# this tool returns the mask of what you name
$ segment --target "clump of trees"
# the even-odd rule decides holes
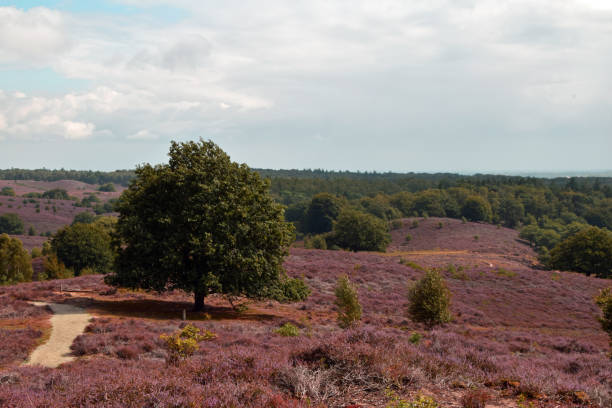
[[[391,241],[388,223],[372,215],[355,210],[345,209],[338,217],[333,226],[333,230],[328,239],[332,244],[342,248],[354,251],[377,251],[384,252]]]
[[[52,252],[57,256],[57,260],[73,271],[76,276],[81,275],[85,269],[88,272],[93,271],[96,273],[106,273],[110,272],[114,256],[111,246],[111,236],[102,226],[94,224],[75,223],[76,224],[62,228],[54,235],[51,241],[51,246]]]
[[[24,224],[20,217],[16,214],[12,213],[8,213],[0,216],[0,234],[5,234],[20,235],[24,233],[25,229]]]
[[[442,276],[435,270],[428,270],[422,278],[409,288],[408,295],[409,306],[408,313],[412,320],[424,323],[429,326],[445,323],[451,321],[450,304],[450,292]]]
[[[284,220],[283,207],[268,194],[269,183],[245,165],[232,162],[227,154],[212,142],[200,140],[199,142],[171,143],[168,164],[153,166],[146,164],[136,169],[136,176],[117,204],[119,214],[113,246],[117,254],[114,271],[105,281],[113,285],[156,290],[181,289],[194,294],[194,310],[203,310],[205,297],[213,293],[283,300],[300,300],[308,294],[308,288],[301,280],[288,278],[282,267],[282,262],[293,239],[293,226]]]
[[[12,187],[4,186],[0,191],[0,195],[3,196],[10,196],[14,197],[15,196],[15,192],[13,188]]]
[[[555,246],[550,252],[549,266],[554,269],[580,272],[588,275],[593,274],[601,278],[608,278],[612,277],[612,233],[606,229],[602,229],[595,227],[588,227],[568,237]]]
[[[115,192],[116,190],[116,189],[113,183],[106,183],[99,186],[98,191],[103,192]]]
[[[343,275],[338,280],[335,289],[335,294],[336,298],[334,303],[338,309],[338,323],[341,328],[347,328],[355,326],[358,324],[362,314],[362,308],[359,302],[357,291],[353,284],[350,281],[347,275]]]
[[[30,256],[27,250],[24,249],[22,243],[19,239],[9,237],[7,234],[0,234],[0,285],[8,285],[17,283],[31,281],[33,272],[32,269]]]
[[[57,189],[52,189],[44,192],[41,196],[43,198],[61,200],[69,200],[70,198],[66,190],[65,189],[55,188]]]

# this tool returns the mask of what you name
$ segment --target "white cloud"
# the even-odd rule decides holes
[[[70,48],[71,40],[67,33],[61,13],[42,7],[36,7],[26,11],[21,10],[14,7],[0,7],[0,62],[7,63],[19,63],[36,64],[54,58],[59,54]]]
[[[158,134],[153,133],[148,130],[144,129],[143,129],[133,134],[128,136],[127,138],[131,140],[154,140],[159,138]]]
[[[63,124],[65,132],[64,135],[65,138],[71,140],[76,140],[85,139],[91,136],[94,130],[95,125],[91,123],[83,123],[79,122],[65,121]]]
[[[609,135],[604,112],[611,110],[612,31],[609,24],[612,12],[606,0],[553,2],[542,0],[428,0],[332,1],[230,0],[214,7],[205,7],[197,0],[115,0],[133,6],[165,5],[183,7],[188,16],[177,24],[157,21],[144,13],[127,17],[89,14],[77,16],[41,8],[23,11],[10,7],[0,8],[0,62],[26,66],[43,63],[65,77],[89,80],[91,89],[48,96],[36,92],[0,94],[0,105],[5,123],[2,134],[10,139],[88,137],[92,138],[148,140],[198,136],[223,138],[243,142],[245,151],[264,140],[298,143],[301,137],[312,141],[312,134],[323,134],[328,144],[360,146],[375,135],[386,140],[377,146],[394,145],[426,135],[431,140],[451,146],[463,136],[476,146],[529,132],[553,139],[560,129],[579,129],[600,123],[588,132]]]

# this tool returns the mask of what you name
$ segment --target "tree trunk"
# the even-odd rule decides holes
[[[194,307],[193,311],[196,312],[200,312],[204,310],[205,303],[204,302],[205,297],[206,293],[204,290],[196,290],[194,293]]]

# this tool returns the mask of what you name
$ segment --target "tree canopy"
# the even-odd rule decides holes
[[[30,281],[33,273],[28,251],[23,248],[22,243],[19,239],[9,237],[7,234],[0,234],[0,285],[11,284],[21,282]]]
[[[384,221],[372,215],[355,210],[347,209],[341,212],[337,220],[334,224],[333,231],[329,238],[331,242],[339,247],[355,251],[379,251],[384,252],[391,240],[388,231],[388,224]]]
[[[608,230],[595,227],[588,227],[570,236],[555,246],[550,252],[550,266],[555,269],[568,270],[584,273],[588,275],[592,274],[602,278],[608,278],[612,277],[612,233]]]
[[[136,177],[122,195],[117,205],[119,216],[114,244],[117,254],[114,274],[108,276],[107,282],[116,285],[160,291],[176,288],[195,294],[195,310],[203,309],[205,296],[212,293],[221,293],[235,296],[264,297],[286,300],[306,297],[308,290],[301,281],[288,279],[282,267],[282,261],[293,238],[293,226],[284,220],[283,207],[274,201],[268,192],[269,183],[245,165],[232,162],[227,154],[211,141],[171,143],[168,164],[153,166],[146,164],[136,169]]]
[[[111,238],[108,232],[101,226],[94,224],[77,223],[70,226],[67,226],[59,230],[52,239],[51,246],[59,261],[69,268],[73,270],[75,275],[80,275],[84,268],[88,268],[98,273],[109,273],[113,260],[113,253],[111,249]]]
[[[24,233],[24,224],[20,217],[16,214],[12,213],[8,213],[0,216],[0,234],[4,233],[9,234],[19,235]]]

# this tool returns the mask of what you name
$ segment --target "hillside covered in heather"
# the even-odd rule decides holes
[[[313,291],[307,300],[293,304],[241,300],[246,306],[235,311],[222,296],[210,296],[206,313],[188,313],[188,322],[217,335],[204,343],[194,355],[170,367],[160,336],[182,327],[181,311],[190,307],[190,298],[180,291],[161,294],[110,289],[98,274],[68,280],[28,283],[0,288],[0,334],[2,341],[0,399],[4,407],[35,406],[272,406],[386,406],[396,398],[408,401],[419,395],[430,395],[443,407],[463,407],[468,396],[478,392],[488,395],[487,407],[549,407],[592,406],[609,407],[612,399],[612,361],[607,357],[608,339],[597,321],[599,311],[592,298],[610,282],[576,273],[538,269],[535,251],[519,237],[516,230],[487,224],[433,218],[403,218],[391,233],[393,239],[386,253],[355,252],[292,248],[284,266],[290,276],[302,277]],[[57,369],[19,366],[48,330],[48,311],[29,305],[29,300],[49,300],[81,306],[95,316],[84,333],[71,344],[76,360]],[[452,322],[431,330],[407,318],[407,287],[422,276],[427,268],[435,268],[445,277],[452,296]],[[362,325],[347,331],[337,328],[333,289],[338,277],[345,274],[356,284],[363,309]],[[298,337],[283,337],[277,330],[287,322],[299,327]]]

